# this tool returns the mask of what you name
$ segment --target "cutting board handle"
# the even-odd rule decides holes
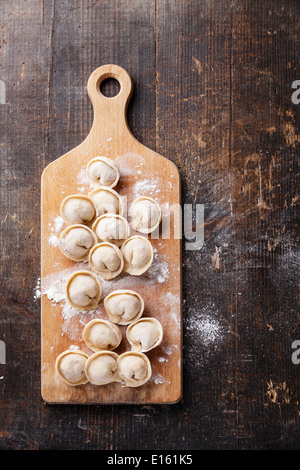
[[[133,87],[131,78],[125,69],[117,65],[111,64],[106,64],[96,69],[90,76],[87,85],[87,90],[93,106],[94,114],[94,121],[90,133],[88,137],[101,141],[117,137],[124,136],[124,133],[132,135],[127,124],[127,107],[133,91]],[[119,82],[120,90],[116,96],[112,97],[107,97],[102,94],[100,90],[100,84],[107,78],[114,78]]]

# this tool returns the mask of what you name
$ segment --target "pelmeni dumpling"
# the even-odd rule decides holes
[[[61,234],[59,238],[59,246],[63,254],[68,258],[74,261],[86,261],[89,256],[89,252],[93,245],[97,244],[97,238],[92,230],[88,227],[84,225],[78,224],[73,225],[69,225]]]
[[[115,245],[108,242],[102,242],[94,245],[90,251],[89,256],[89,263],[92,269],[96,272],[105,280],[110,280],[115,278],[123,271],[124,262],[122,253],[119,248]]]
[[[119,328],[114,324],[108,321],[101,319],[93,319],[85,325],[82,336],[84,341],[89,348],[95,352],[103,350],[113,350],[117,348],[121,342],[122,338],[122,335]]]
[[[104,300],[104,306],[108,316],[111,322],[116,323],[122,325],[127,325],[137,320],[142,316],[144,309],[144,301],[142,297],[137,292],[130,290],[116,290],[107,295]]]
[[[58,374],[68,385],[75,386],[86,384],[88,380],[85,373],[85,366],[88,356],[83,352],[79,350],[66,350],[57,357],[55,365],[56,370]]]
[[[121,379],[125,381],[126,386],[131,387],[138,387],[144,384],[150,379],[152,372],[150,361],[146,355],[142,353],[130,351],[131,352],[126,352],[120,355],[117,360],[118,368],[118,373]]]
[[[98,238],[100,242],[107,241],[116,245],[119,246],[129,237],[130,231],[129,225],[126,219],[120,215],[116,214],[104,214],[96,219],[92,227]]]
[[[114,382],[121,382],[121,378],[119,377],[117,365],[118,354],[110,351],[99,351],[90,356],[86,362],[85,368],[85,372],[87,377],[92,384],[97,385],[103,385],[108,384]]]
[[[133,229],[139,232],[147,234],[153,232],[159,225],[161,221],[162,215],[161,209],[157,202],[153,199],[149,197],[141,196],[134,200],[129,210],[129,215],[131,219],[131,224]]]
[[[120,177],[120,173],[118,168],[116,164],[110,159],[106,157],[99,156],[94,158],[88,162],[87,167],[87,174],[91,182],[91,185],[95,187],[100,185],[112,188],[116,186],[118,182]]]
[[[154,255],[152,246],[149,240],[148,241],[145,237],[136,235],[129,238],[122,244],[121,249],[124,259],[124,271],[132,275],[142,275],[152,264]]]
[[[114,214],[118,214],[123,215],[124,208],[122,199],[118,193],[112,189],[101,186],[93,190],[89,195],[93,202],[95,206],[97,214],[97,217],[107,213]]]
[[[81,310],[92,310],[96,309],[99,303],[102,293],[102,288],[101,284],[96,275],[88,271],[75,271],[68,279],[66,285],[66,295],[67,299],[72,306],[76,309]]]
[[[85,195],[81,194],[75,194],[66,197],[62,202],[60,206],[60,213],[64,221],[67,225],[78,224],[87,224],[91,222],[95,218],[96,214],[96,210],[92,199]]]
[[[154,348],[160,344],[163,338],[163,329],[161,323],[157,319],[148,317],[143,317],[128,326],[126,332],[126,336],[131,346],[132,351],[141,352],[147,352]]]

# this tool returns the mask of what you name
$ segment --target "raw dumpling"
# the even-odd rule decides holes
[[[104,214],[96,219],[94,223],[92,228],[95,233],[100,241],[108,241],[119,246],[129,237],[130,231],[129,225],[126,219],[120,215],[114,214]]]
[[[115,187],[119,180],[120,174],[118,168],[112,160],[106,157],[99,156],[92,159],[87,165],[87,174],[91,182],[92,186],[105,186],[111,188]]]
[[[92,269],[96,272],[105,280],[110,280],[117,277],[121,273],[123,269],[124,264],[123,257],[122,253],[118,247],[108,242],[104,242],[94,245],[89,254],[89,263]]]
[[[95,385],[103,385],[114,382],[121,382],[121,379],[118,374],[117,366],[117,362],[118,354],[110,351],[101,351],[95,353],[86,360],[85,371],[86,375],[90,382]]]
[[[112,189],[104,187],[98,187],[92,191],[89,195],[93,202],[96,208],[97,216],[100,216],[107,213],[114,214],[118,214],[122,215],[124,209],[122,200],[118,193]]]
[[[141,352],[147,352],[154,348],[160,344],[163,338],[163,331],[162,326],[157,319],[148,317],[144,317],[129,325],[126,331],[126,336],[131,346],[132,351]]]
[[[117,360],[118,368],[118,373],[121,379],[123,379],[128,387],[137,387],[142,385],[150,379],[152,373],[151,366],[150,362],[148,358],[144,353],[132,352],[126,352],[120,355]]]
[[[144,273],[151,265],[153,261],[153,248],[150,242],[145,237],[136,235],[127,239],[123,244],[121,248],[122,253],[124,258],[124,271],[132,275],[140,275]]]
[[[161,221],[162,215],[161,209],[157,202],[153,199],[149,197],[142,196],[134,200],[129,210],[129,215],[131,219],[132,228],[137,231],[145,234],[153,232],[159,225]]]
[[[92,199],[87,196],[80,194],[75,194],[67,197],[63,200],[60,206],[60,213],[62,217],[67,225],[78,224],[86,224],[92,221],[96,214],[96,210]]]
[[[116,290],[107,295],[104,300],[104,306],[110,320],[114,323],[122,325],[127,325],[137,320],[142,316],[144,309],[144,300],[137,292],[129,290]]]
[[[122,335],[118,327],[112,323],[108,321],[100,319],[93,319],[85,325],[83,332],[83,339],[87,346],[92,350],[96,352],[103,350],[112,350],[116,349],[119,345],[122,339]]]
[[[101,296],[102,292],[102,288],[101,284],[96,275],[87,271],[76,271],[68,278],[66,286],[66,295],[67,299],[72,306],[77,309],[82,310],[92,310],[96,309],[99,303]]]
[[[97,239],[93,231],[88,227],[84,225],[78,224],[67,226],[67,228],[61,233],[59,240],[59,246],[63,254],[68,258],[74,261],[86,261],[88,258],[90,249],[97,243]]]
[[[66,350],[57,357],[55,365],[56,370],[59,376],[68,384],[72,386],[78,386],[76,385],[87,384],[88,380],[85,373],[85,365],[88,358],[86,354],[81,351],[77,350]]]

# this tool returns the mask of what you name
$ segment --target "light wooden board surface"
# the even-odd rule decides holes
[[[182,300],[181,277],[181,241],[178,236],[181,219],[171,216],[168,224],[168,216],[173,210],[177,211],[180,204],[180,178],[177,168],[172,162],[144,146],[135,139],[128,128],[126,117],[127,107],[132,91],[132,82],[126,70],[114,65],[105,65],[95,70],[89,78],[87,89],[94,108],[94,121],[90,133],[81,144],[46,167],[42,176],[41,199],[41,355],[41,389],[44,400],[50,403],[114,404],[133,403],[173,403],[181,399],[182,387]],[[155,251],[155,260],[150,271],[139,277],[123,274],[115,280],[103,282],[103,295],[98,309],[94,312],[74,314],[61,295],[65,280],[72,271],[89,268],[88,264],[76,263],[65,258],[57,246],[57,238],[62,228],[58,217],[60,202],[68,195],[78,193],[88,194],[91,188],[85,176],[85,167],[89,160],[100,155],[113,159],[120,168],[121,176],[119,183],[114,189],[127,199],[128,206],[138,195],[147,195],[156,199],[163,209],[163,228],[170,226],[170,234],[161,229],[157,238],[149,237]],[[147,354],[152,364],[152,376],[149,382],[138,388],[129,388],[116,383],[98,387],[90,384],[74,387],[68,386],[56,375],[55,360],[58,354],[75,345],[88,354],[93,354],[82,341],[82,331],[85,324],[93,318],[107,318],[103,305],[103,299],[108,293],[121,288],[136,290],[145,300],[144,316],[153,316],[163,324],[164,338],[162,344]],[[112,98],[105,98],[100,91],[100,83],[107,77],[115,77],[120,83],[120,93]],[[125,337],[125,327],[120,327],[124,339],[115,352],[120,353],[130,349]]]

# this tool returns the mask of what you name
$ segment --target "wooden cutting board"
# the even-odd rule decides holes
[[[94,120],[89,135],[81,144],[47,166],[42,174],[41,195],[41,390],[44,401],[50,403],[81,404],[138,404],[173,403],[181,399],[182,389],[182,301],[181,278],[180,201],[180,178],[177,168],[172,162],[144,146],[135,139],[128,128],[126,116],[128,103],[132,93],[132,80],[124,69],[115,65],[104,65],[93,72],[88,80],[87,89],[94,111]],[[67,304],[64,297],[64,283],[70,272],[82,269],[90,269],[88,264],[73,262],[64,257],[57,245],[58,236],[64,227],[59,216],[60,203],[67,195],[79,193],[87,194],[92,190],[85,176],[85,168],[88,161],[97,156],[104,156],[113,159],[120,169],[121,175],[119,183],[114,189],[127,198],[128,206],[138,195],[147,195],[156,199],[163,209],[163,217],[159,235],[156,239],[149,238],[155,250],[155,260],[150,270],[142,276],[131,276],[124,273],[117,279],[103,283],[103,295],[98,309],[94,312],[76,313]],[[82,331],[86,323],[96,317],[108,319],[103,306],[103,299],[108,293],[120,288],[126,288],[137,291],[145,300],[144,316],[154,316],[163,324],[164,338],[160,346],[147,353],[152,365],[152,376],[149,382],[138,388],[130,388],[118,383],[103,386],[85,385],[74,387],[68,386],[57,375],[55,369],[55,358],[63,351],[71,347],[78,347],[89,355],[93,353],[82,341]],[[120,91],[115,97],[107,98],[100,92],[100,84],[107,77],[114,77],[120,83]],[[120,353],[130,349],[125,336],[125,327],[120,327],[124,340],[115,352]],[[178,217],[170,215],[174,210]]]

